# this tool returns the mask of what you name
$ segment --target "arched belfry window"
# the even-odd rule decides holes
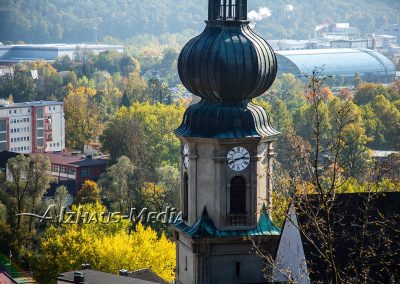
[[[231,179],[230,184],[230,213],[246,213],[246,182],[244,178],[240,176],[236,176]]]
[[[188,189],[188,175],[185,171],[184,175],[183,184],[183,197],[182,195],[183,201],[183,209],[182,216],[184,221],[187,221],[188,219],[188,206],[189,202]]]

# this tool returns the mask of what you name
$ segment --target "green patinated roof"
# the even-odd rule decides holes
[[[208,214],[206,208],[204,208],[203,213],[193,226],[188,226],[182,221],[174,224],[175,228],[183,232],[187,235],[192,238],[213,237],[243,237],[250,236],[273,235],[280,235],[280,229],[275,226],[270,219],[265,206],[263,206],[257,227],[253,229],[247,230],[221,230],[217,229]]]

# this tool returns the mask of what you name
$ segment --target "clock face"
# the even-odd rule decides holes
[[[183,163],[185,168],[187,169],[189,166],[189,156],[190,152],[189,150],[189,146],[188,144],[184,144],[183,153]]]
[[[241,171],[245,169],[246,169],[250,162],[250,157],[249,153],[245,148],[241,147],[234,147],[228,152],[227,157],[227,163],[229,168],[235,171]]]

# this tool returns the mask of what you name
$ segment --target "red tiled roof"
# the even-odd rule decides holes
[[[51,164],[66,165],[77,167],[82,166],[90,166],[103,165],[107,165],[109,160],[108,159],[100,158],[87,158],[82,154],[72,155],[72,153],[68,152],[60,152],[58,153],[43,153],[42,155],[49,158]]]

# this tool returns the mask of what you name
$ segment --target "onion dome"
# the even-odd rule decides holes
[[[252,99],[264,93],[272,84],[275,79],[277,71],[276,57],[272,49],[265,40],[258,36],[250,29],[247,17],[247,0],[209,0],[209,14],[205,30],[198,36],[189,41],[181,51],[178,61],[178,72],[183,85],[192,93],[202,98],[200,102],[189,107],[186,111],[181,126],[174,131],[178,136],[226,139],[251,137],[255,138],[262,137],[274,138],[280,133],[271,126],[268,115],[264,109],[252,103]]]
[[[247,20],[247,1],[236,0],[222,0],[220,5],[220,0],[209,0],[209,20],[203,33],[189,41],[182,50],[178,62],[178,72],[184,86],[192,93],[204,99],[222,101],[237,101],[255,98],[265,92],[272,84],[276,76],[277,66],[275,54],[267,42],[252,31]]]

